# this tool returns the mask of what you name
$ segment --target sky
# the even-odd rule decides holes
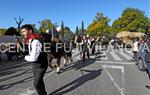
[[[120,17],[122,13],[122,11],[128,7],[135,8],[137,8],[145,12],[145,15],[149,17],[150,19],[150,0],[1,0],[0,3],[0,13],[1,11],[0,18],[0,28],[6,28],[13,27],[17,27],[17,25],[14,19],[14,17],[20,17],[24,18],[22,25],[25,24],[36,24],[36,27],[39,27],[39,22],[45,19],[50,19],[53,23],[57,23],[60,27],[63,20],[64,24],[64,25],[70,27],[71,31],[75,31],[77,25],[80,29],[82,21],[84,21],[85,28],[89,27],[88,26],[93,20],[97,12],[105,13],[103,14],[111,19],[110,25],[112,24],[114,20],[118,19],[118,17]]]

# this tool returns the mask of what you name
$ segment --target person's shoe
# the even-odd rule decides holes
[[[131,61],[135,61],[135,59],[131,59]]]
[[[73,59],[71,57],[71,62],[73,62]]]
[[[56,69],[57,74],[58,72],[59,74],[60,69],[58,66]]]

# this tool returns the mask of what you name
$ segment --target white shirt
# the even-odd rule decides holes
[[[138,42],[137,41],[133,43],[133,51],[138,51]]]
[[[91,45],[91,41],[88,39],[86,40],[89,45]],[[82,44],[86,43],[82,40],[81,43]]]
[[[35,39],[31,42],[30,40],[29,44],[28,49],[29,47],[29,55],[25,56],[25,60],[29,62],[33,62],[37,61],[39,56],[42,51],[42,45],[40,41],[36,39]]]

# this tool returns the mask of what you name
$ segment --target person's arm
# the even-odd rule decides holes
[[[88,38],[88,43],[90,47],[91,43],[91,42]]]
[[[41,45],[40,41],[36,40],[33,40],[32,44],[31,42],[31,46],[32,50],[31,50],[29,55],[25,56],[25,60],[30,62],[34,62],[38,60],[38,56],[39,56],[42,50],[42,43]]]

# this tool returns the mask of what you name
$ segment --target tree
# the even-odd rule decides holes
[[[84,21],[82,21],[82,25],[81,28],[82,26],[81,31],[82,35],[86,34],[85,33],[84,26]]]
[[[69,39],[67,40],[71,40],[74,36],[73,32],[72,32],[68,26],[65,26],[64,31],[64,38]]]
[[[115,33],[123,31],[138,32],[144,32],[144,33],[149,31],[150,32],[148,29],[150,28],[149,19],[149,18],[144,15],[144,12],[138,9],[134,8],[126,8],[123,12],[121,16],[122,17],[120,17],[116,20],[113,22],[112,27],[112,31],[113,31],[117,32]]]
[[[44,21],[43,19],[40,23],[40,28],[39,29],[42,33],[45,32],[47,31],[45,30],[50,30],[54,28],[56,26],[50,21],[52,20],[46,19]]]
[[[31,24],[33,28],[35,33],[40,34],[40,31],[37,29],[35,24]]]
[[[92,23],[88,26],[87,30],[87,34],[94,36],[98,36],[108,34],[109,33],[110,27],[108,24],[108,22],[111,20],[107,17],[103,15],[105,14],[98,12],[95,17]]]
[[[6,31],[6,29],[2,28],[0,30],[0,35],[4,35]]]
[[[17,32],[17,30],[13,27],[11,27],[7,29],[4,35],[13,35],[20,36],[19,32]]]
[[[77,35],[79,35],[79,30],[77,25],[75,33]]]
[[[61,35],[63,39],[64,35],[64,31],[65,33],[64,28],[64,24],[62,20],[61,29]]]
[[[22,23],[24,19],[20,17],[19,17],[18,21],[17,18],[16,17],[14,18],[18,26],[17,30],[18,28],[18,32],[20,32],[20,28]]]

